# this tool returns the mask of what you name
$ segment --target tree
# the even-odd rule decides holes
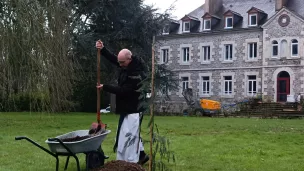
[[[96,75],[96,54],[95,41],[101,39],[110,50],[116,54],[123,48],[131,49],[132,53],[143,58],[146,62],[148,66],[151,66],[151,55],[152,37],[159,34],[171,13],[163,13],[165,14],[156,13],[156,9],[150,6],[143,5],[142,0],[135,0],[131,1],[121,0],[82,0],[80,1],[74,1],[77,15],[78,19],[74,19],[74,21],[80,21],[79,18],[82,18],[81,24],[78,24],[77,31],[74,32],[74,56],[80,65],[76,68],[75,73],[78,77],[73,99],[77,99],[77,104],[89,104],[84,106],[80,107],[83,111],[91,111],[95,110],[94,106],[96,99],[94,86],[96,83],[95,79]],[[106,61],[101,61],[102,77],[101,82],[106,83],[113,82],[116,74],[114,68]],[[164,67],[160,67],[158,71],[171,72]],[[108,94],[104,93],[104,97],[108,98]],[[160,82],[157,83],[172,83],[170,82]],[[106,106],[109,102],[105,100]]]
[[[0,109],[8,111],[31,110],[38,110],[61,111],[66,110],[70,107],[69,100],[72,93],[72,86],[73,68],[73,64],[68,56],[70,44],[70,36],[69,32],[70,28],[69,21],[71,13],[71,5],[63,0],[42,1],[34,0],[17,0],[13,1],[9,0],[2,0],[0,3],[0,16],[1,20],[0,25],[0,67],[0,76],[1,80],[0,87],[1,91],[0,100]]]

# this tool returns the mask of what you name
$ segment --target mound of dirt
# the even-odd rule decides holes
[[[108,162],[101,168],[93,170],[96,171],[145,171],[145,169],[140,165],[136,163],[132,163],[120,160],[115,160],[113,161]]]

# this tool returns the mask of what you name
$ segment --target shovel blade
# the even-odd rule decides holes
[[[93,134],[97,133],[101,130],[105,130],[106,128],[106,124],[101,123],[93,122],[91,125],[89,132],[89,134]]]

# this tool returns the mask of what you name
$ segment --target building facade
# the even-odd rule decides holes
[[[164,101],[160,97],[157,109],[164,109],[168,112],[181,112],[186,106],[185,100],[182,94],[183,90],[191,87],[197,98],[205,98],[220,101],[224,104],[239,102],[262,93],[264,99],[276,102],[286,102],[288,95],[295,96],[299,93],[304,92],[304,12],[304,1],[296,0],[206,0],[204,4],[178,21],[171,21],[165,26],[163,34],[157,37],[156,54],[158,63],[165,65],[174,72],[179,79],[179,89],[176,91],[169,91],[170,101]],[[157,94],[161,97],[161,92]]]

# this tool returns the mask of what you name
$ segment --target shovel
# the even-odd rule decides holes
[[[104,131],[106,129],[106,125],[101,122],[100,115],[100,90],[101,89],[97,88],[97,123],[95,122],[92,123],[89,131],[89,134],[95,134],[101,132],[99,131]],[[100,85],[100,50],[98,47],[97,58],[97,84]]]

